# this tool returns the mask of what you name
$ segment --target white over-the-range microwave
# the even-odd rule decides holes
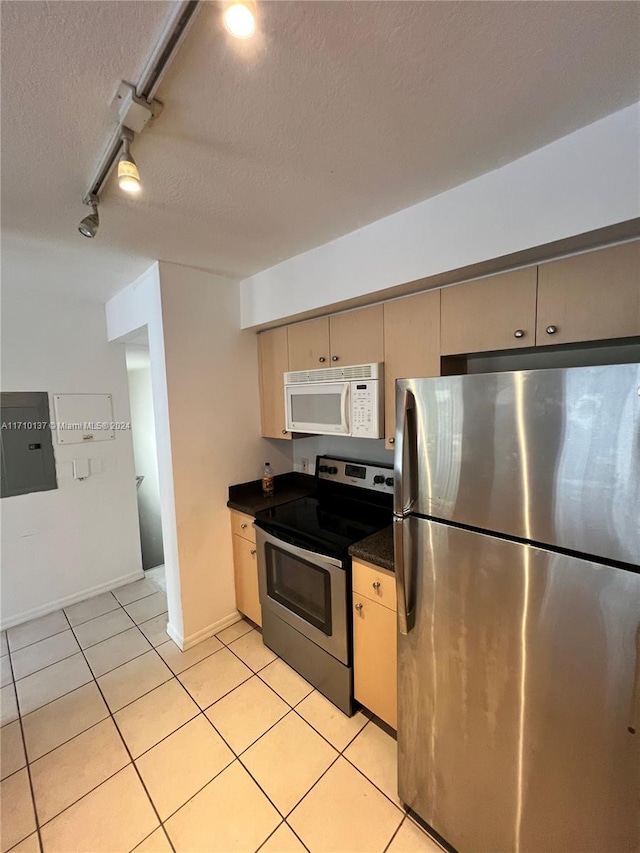
[[[368,364],[284,373],[286,428],[291,432],[327,435],[338,435],[376,439],[383,437],[383,365],[379,363]]]

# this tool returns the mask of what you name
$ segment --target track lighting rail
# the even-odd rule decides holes
[[[162,105],[153,98],[170,64],[202,4],[203,0],[181,0],[176,6],[175,11],[168,23],[162,36],[152,53],[136,86],[128,87],[131,91],[127,93],[127,83],[120,87],[120,98],[127,100],[132,114],[134,110],[139,124],[134,128],[129,128],[127,121],[127,111],[121,108],[118,124],[111,135],[91,181],[83,198],[83,203],[94,208],[99,202],[99,197],[123,149],[123,128],[140,132],[150,118],[158,114]],[[144,108],[148,109],[148,116],[140,118],[140,113],[144,112]]]

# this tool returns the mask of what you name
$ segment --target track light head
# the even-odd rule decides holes
[[[130,143],[133,137],[133,133],[129,131],[125,133],[128,129],[123,127],[122,143],[123,149],[118,162],[118,183],[120,188],[126,192],[132,194],[138,194],[141,190],[141,184],[139,172],[134,159],[130,152]]]
[[[99,201],[97,196],[91,196],[85,200],[85,203],[91,206],[93,212],[82,219],[78,227],[79,232],[84,236],[91,239],[95,237],[99,228],[100,221],[99,223],[98,205]]]

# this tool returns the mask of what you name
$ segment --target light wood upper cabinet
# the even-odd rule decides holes
[[[385,387],[385,447],[392,449],[395,441],[395,381],[400,378],[440,376],[440,290],[433,290],[384,303],[384,365]]]
[[[289,371],[299,370],[319,369],[330,364],[329,329],[329,317],[321,317],[316,319],[306,321],[288,326]]]
[[[383,307],[381,304],[330,316],[330,338],[331,366],[353,365],[382,362],[384,358],[383,323]]]
[[[636,336],[640,335],[640,241],[636,241],[543,264],[538,267],[538,298],[537,345],[548,345]]]
[[[381,304],[295,324],[288,327],[289,370],[306,370],[326,367],[381,362],[384,356],[383,331],[383,308]]]
[[[289,368],[287,327],[261,332],[258,336],[258,350],[261,422],[261,434],[266,437],[272,437],[284,439],[291,439],[291,433],[285,429],[285,413],[283,375]]]
[[[537,272],[534,266],[442,289],[441,322],[442,355],[451,355],[530,347],[535,346]]]

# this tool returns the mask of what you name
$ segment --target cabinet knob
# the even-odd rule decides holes
[[[525,331],[521,329],[517,329],[514,333],[514,337],[518,339],[522,339],[525,335]]]
[[[250,553],[252,554],[250,555],[255,555],[256,553],[256,549],[251,549]]]
[[[381,585],[379,581],[376,581],[372,583],[372,585],[373,589],[377,591],[380,589]]]
[[[558,331],[558,327],[554,325],[550,325],[546,327],[546,333],[550,335],[554,334]]]
[[[248,523],[242,523],[241,525],[241,529],[246,529],[248,525],[246,524]]]
[[[286,429],[282,429],[282,431],[281,431],[283,435],[286,435],[287,431]]]
[[[339,359],[340,358],[336,355],[333,355],[331,358],[331,359],[333,362],[337,362]]]
[[[355,604],[355,609],[357,612],[361,612],[363,608],[363,604],[362,603],[359,603]]]
[[[318,358],[319,362],[324,363],[326,361],[325,357],[322,357],[322,356]]]
[[[396,438],[392,437],[388,439],[388,443],[392,445],[396,444],[395,443],[395,439]]]

